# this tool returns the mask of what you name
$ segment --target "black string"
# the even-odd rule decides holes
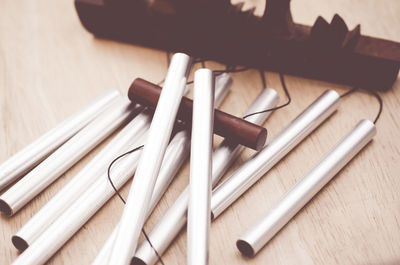
[[[265,72],[261,69],[258,70],[261,78],[262,83],[262,87],[263,89],[267,88],[267,82],[265,76]]]
[[[193,60],[193,63],[192,64],[194,65],[198,63],[201,63],[201,67],[203,68],[207,67],[205,66],[205,62],[208,60],[203,59],[199,59],[201,58]],[[194,82],[194,80],[190,80],[192,81],[187,81],[186,85],[187,83],[187,85],[195,83]]]
[[[115,186],[112,180],[111,181],[111,176],[110,174],[111,168],[115,162],[122,158],[123,157],[136,151],[144,147],[144,145],[142,145],[140,146],[135,148],[121,155],[120,155],[113,160],[110,164],[108,168],[107,173],[108,179],[111,185],[115,192],[124,204],[126,203],[126,202],[121,195]]]
[[[383,101],[379,94],[375,91],[370,91],[369,89],[369,93],[373,95],[377,100],[379,104],[379,109],[377,114],[375,118],[373,123],[376,124],[376,123],[379,119],[381,115],[383,108]]]
[[[146,232],[145,232],[144,228],[142,228],[142,232],[145,238],[151,247],[154,251],[159,261],[162,265],[166,265],[165,264],[163,260],[160,255],[156,249],[152,244]]]
[[[360,89],[356,87],[353,87],[353,88],[346,92],[340,95],[341,98],[343,98],[351,94],[356,91],[361,90],[359,91],[365,92],[375,97],[377,100],[379,104],[379,109],[377,114],[373,122],[375,124],[379,119],[381,115],[383,108],[383,101],[379,94],[377,92],[370,90]]]
[[[244,116],[243,119],[247,118],[254,115],[268,112],[280,109],[284,107],[285,107],[291,103],[291,97],[286,85],[285,79],[283,74],[279,72],[281,84],[283,89],[285,93],[287,98],[287,102],[279,106],[265,110],[260,111],[249,114]]]
[[[215,70],[213,71],[215,75],[216,76],[220,75],[224,73],[236,73],[246,71],[252,68],[246,66],[241,68],[237,68],[234,66],[229,66],[224,70]]]
[[[291,103],[291,97],[286,85],[285,78],[284,80],[284,75],[281,73],[279,73],[280,77],[280,80],[284,91],[287,98],[287,102],[279,106],[265,110],[260,111],[249,114],[244,116],[243,119],[244,119],[251,116],[263,113],[280,109],[284,107],[285,107]],[[246,66],[238,69],[236,66],[226,66],[226,70],[214,70],[215,76],[222,75],[220,74],[227,73],[236,73],[246,71],[252,68]],[[266,77],[265,79],[264,71],[260,69],[259,70],[259,71],[261,78],[263,88],[264,90],[267,86]]]
[[[125,154],[120,155],[113,160],[110,164],[108,168],[107,173],[108,179],[111,185],[115,192],[124,204],[126,204],[126,202],[116,187],[111,179],[111,173],[110,175],[111,168],[115,162],[125,156],[141,149],[145,146],[143,145],[140,146],[135,148],[124,153]],[[142,228],[142,232],[145,238],[151,247],[154,251],[157,256],[157,257],[162,265],[165,265],[161,257],[158,252],[152,244],[144,228]]]
[[[340,98],[343,98],[351,94],[357,90],[356,86],[355,88],[354,86],[353,88],[346,92],[340,95]]]

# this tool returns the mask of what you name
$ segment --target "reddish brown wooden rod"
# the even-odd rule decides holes
[[[267,131],[265,128],[249,122],[245,120],[215,109],[214,118],[214,133],[238,143],[250,148],[257,150],[259,150],[264,146],[267,136]],[[136,78],[132,84],[128,92],[128,96],[131,101],[154,109],[158,102],[161,91],[161,87],[140,78]],[[191,126],[192,113],[193,107],[193,101],[183,96],[181,104],[176,117],[186,122],[187,126]]]

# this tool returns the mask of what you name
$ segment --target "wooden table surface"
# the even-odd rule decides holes
[[[368,94],[355,93],[343,100],[338,112],[288,155],[211,225],[210,264],[372,264],[400,264],[400,119],[400,81],[397,80],[392,90],[381,94],[384,102],[383,114],[377,124],[378,133],[374,140],[311,201],[254,259],[243,258],[235,247],[235,240],[253,224],[343,136],[362,118],[374,119],[378,109],[377,101]],[[139,76],[155,82],[163,79],[167,68],[165,52],[142,47],[94,38],[80,24],[72,0],[58,1],[21,1],[2,0],[0,6],[0,162],[4,160],[51,128],[106,89],[116,88],[125,94],[132,80]],[[341,0],[331,1],[309,0],[293,0],[292,7],[295,22],[312,25],[319,13],[328,20],[336,13],[340,14],[351,28],[361,22],[363,34],[400,41],[400,0]],[[70,240],[50,259],[49,264],[90,264],[118,220],[123,209],[122,201],[114,197]],[[0,264],[9,264],[19,255],[11,243],[10,237],[25,223],[100,150],[103,144],[71,169],[12,218],[0,216]],[[334,89],[341,93],[350,87],[287,75],[286,79],[293,101],[290,106],[275,112],[265,124],[271,135],[275,135],[312,101],[326,89]],[[258,72],[251,70],[246,72],[233,74],[234,84],[221,109],[240,116],[262,88]],[[187,162],[161,201],[146,225],[148,232],[188,183],[189,166]],[[165,264],[184,264],[186,252],[186,232],[182,232],[163,257]],[[281,102],[285,101],[278,75],[272,72],[266,72],[268,86],[276,89],[281,97]],[[257,14],[262,13],[264,3],[255,0],[247,2],[244,9],[257,4]],[[235,165],[234,169],[252,155],[253,151],[246,150]],[[222,66],[208,61],[207,66],[214,69]],[[121,192],[126,197],[129,190],[129,182]],[[216,137],[216,145],[222,139]]]

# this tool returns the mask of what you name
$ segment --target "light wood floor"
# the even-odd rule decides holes
[[[378,133],[373,142],[342,171],[253,259],[244,259],[235,248],[235,240],[255,222],[350,129],[362,118],[374,119],[378,108],[377,100],[366,94],[354,94],[344,99],[338,112],[303,142],[213,223],[211,231],[210,264],[283,264],[287,265],[304,264],[400,264],[400,83],[398,79],[392,90],[381,94],[384,101],[383,113],[377,124]],[[156,82],[163,78],[167,68],[165,52],[106,40],[96,39],[81,26],[71,0],[59,1],[20,1],[2,0],[0,4],[0,130],[0,162],[4,160],[51,128],[106,89],[115,87],[125,94],[132,80],[140,77]],[[336,13],[340,14],[351,28],[361,22],[363,34],[400,41],[400,0],[341,0],[331,1],[309,0],[293,0],[292,7],[295,21],[311,25],[319,13],[328,20]],[[49,264],[90,264],[118,220],[124,206],[116,196],[106,205],[50,260]],[[35,213],[98,152],[99,147],[69,171],[12,218],[0,217],[0,264],[9,264],[19,255],[12,245],[10,238]],[[291,76],[286,76],[287,84],[293,98],[291,105],[274,113],[265,125],[271,135],[275,135],[323,91],[330,88],[342,93],[349,87]],[[262,88],[257,71],[233,74],[234,84],[221,109],[240,116]],[[190,164],[186,163],[146,225],[148,232],[188,182]],[[164,256],[165,264],[185,264],[187,233],[183,232]],[[283,103],[284,97],[277,73],[267,72],[268,85],[278,90]],[[254,152],[246,150],[233,168],[245,160]],[[126,196],[130,187],[128,183],[121,192]],[[253,0],[246,4],[246,8],[260,2]],[[221,67],[215,63],[206,63],[211,68]],[[262,13],[262,3],[256,12]]]

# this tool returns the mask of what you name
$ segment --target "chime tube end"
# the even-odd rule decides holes
[[[13,215],[14,214],[12,209],[11,206],[5,201],[6,200],[0,199],[0,212],[1,212],[5,215],[9,217]]]
[[[29,246],[28,242],[24,240],[24,239],[17,235],[13,235],[12,238],[12,242],[13,244],[18,250],[23,251],[29,247]]]
[[[133,257],[131,261],[130,265],[147,265],[144,261],[139,258],[135,257]]]
[[[249,243],[244,240],[239,239],[238,241],[237,239],[236,245],[239,250],[241,253],[243,255],[247,257],[253,257],[254,255],[254,251],[253,247]]]

